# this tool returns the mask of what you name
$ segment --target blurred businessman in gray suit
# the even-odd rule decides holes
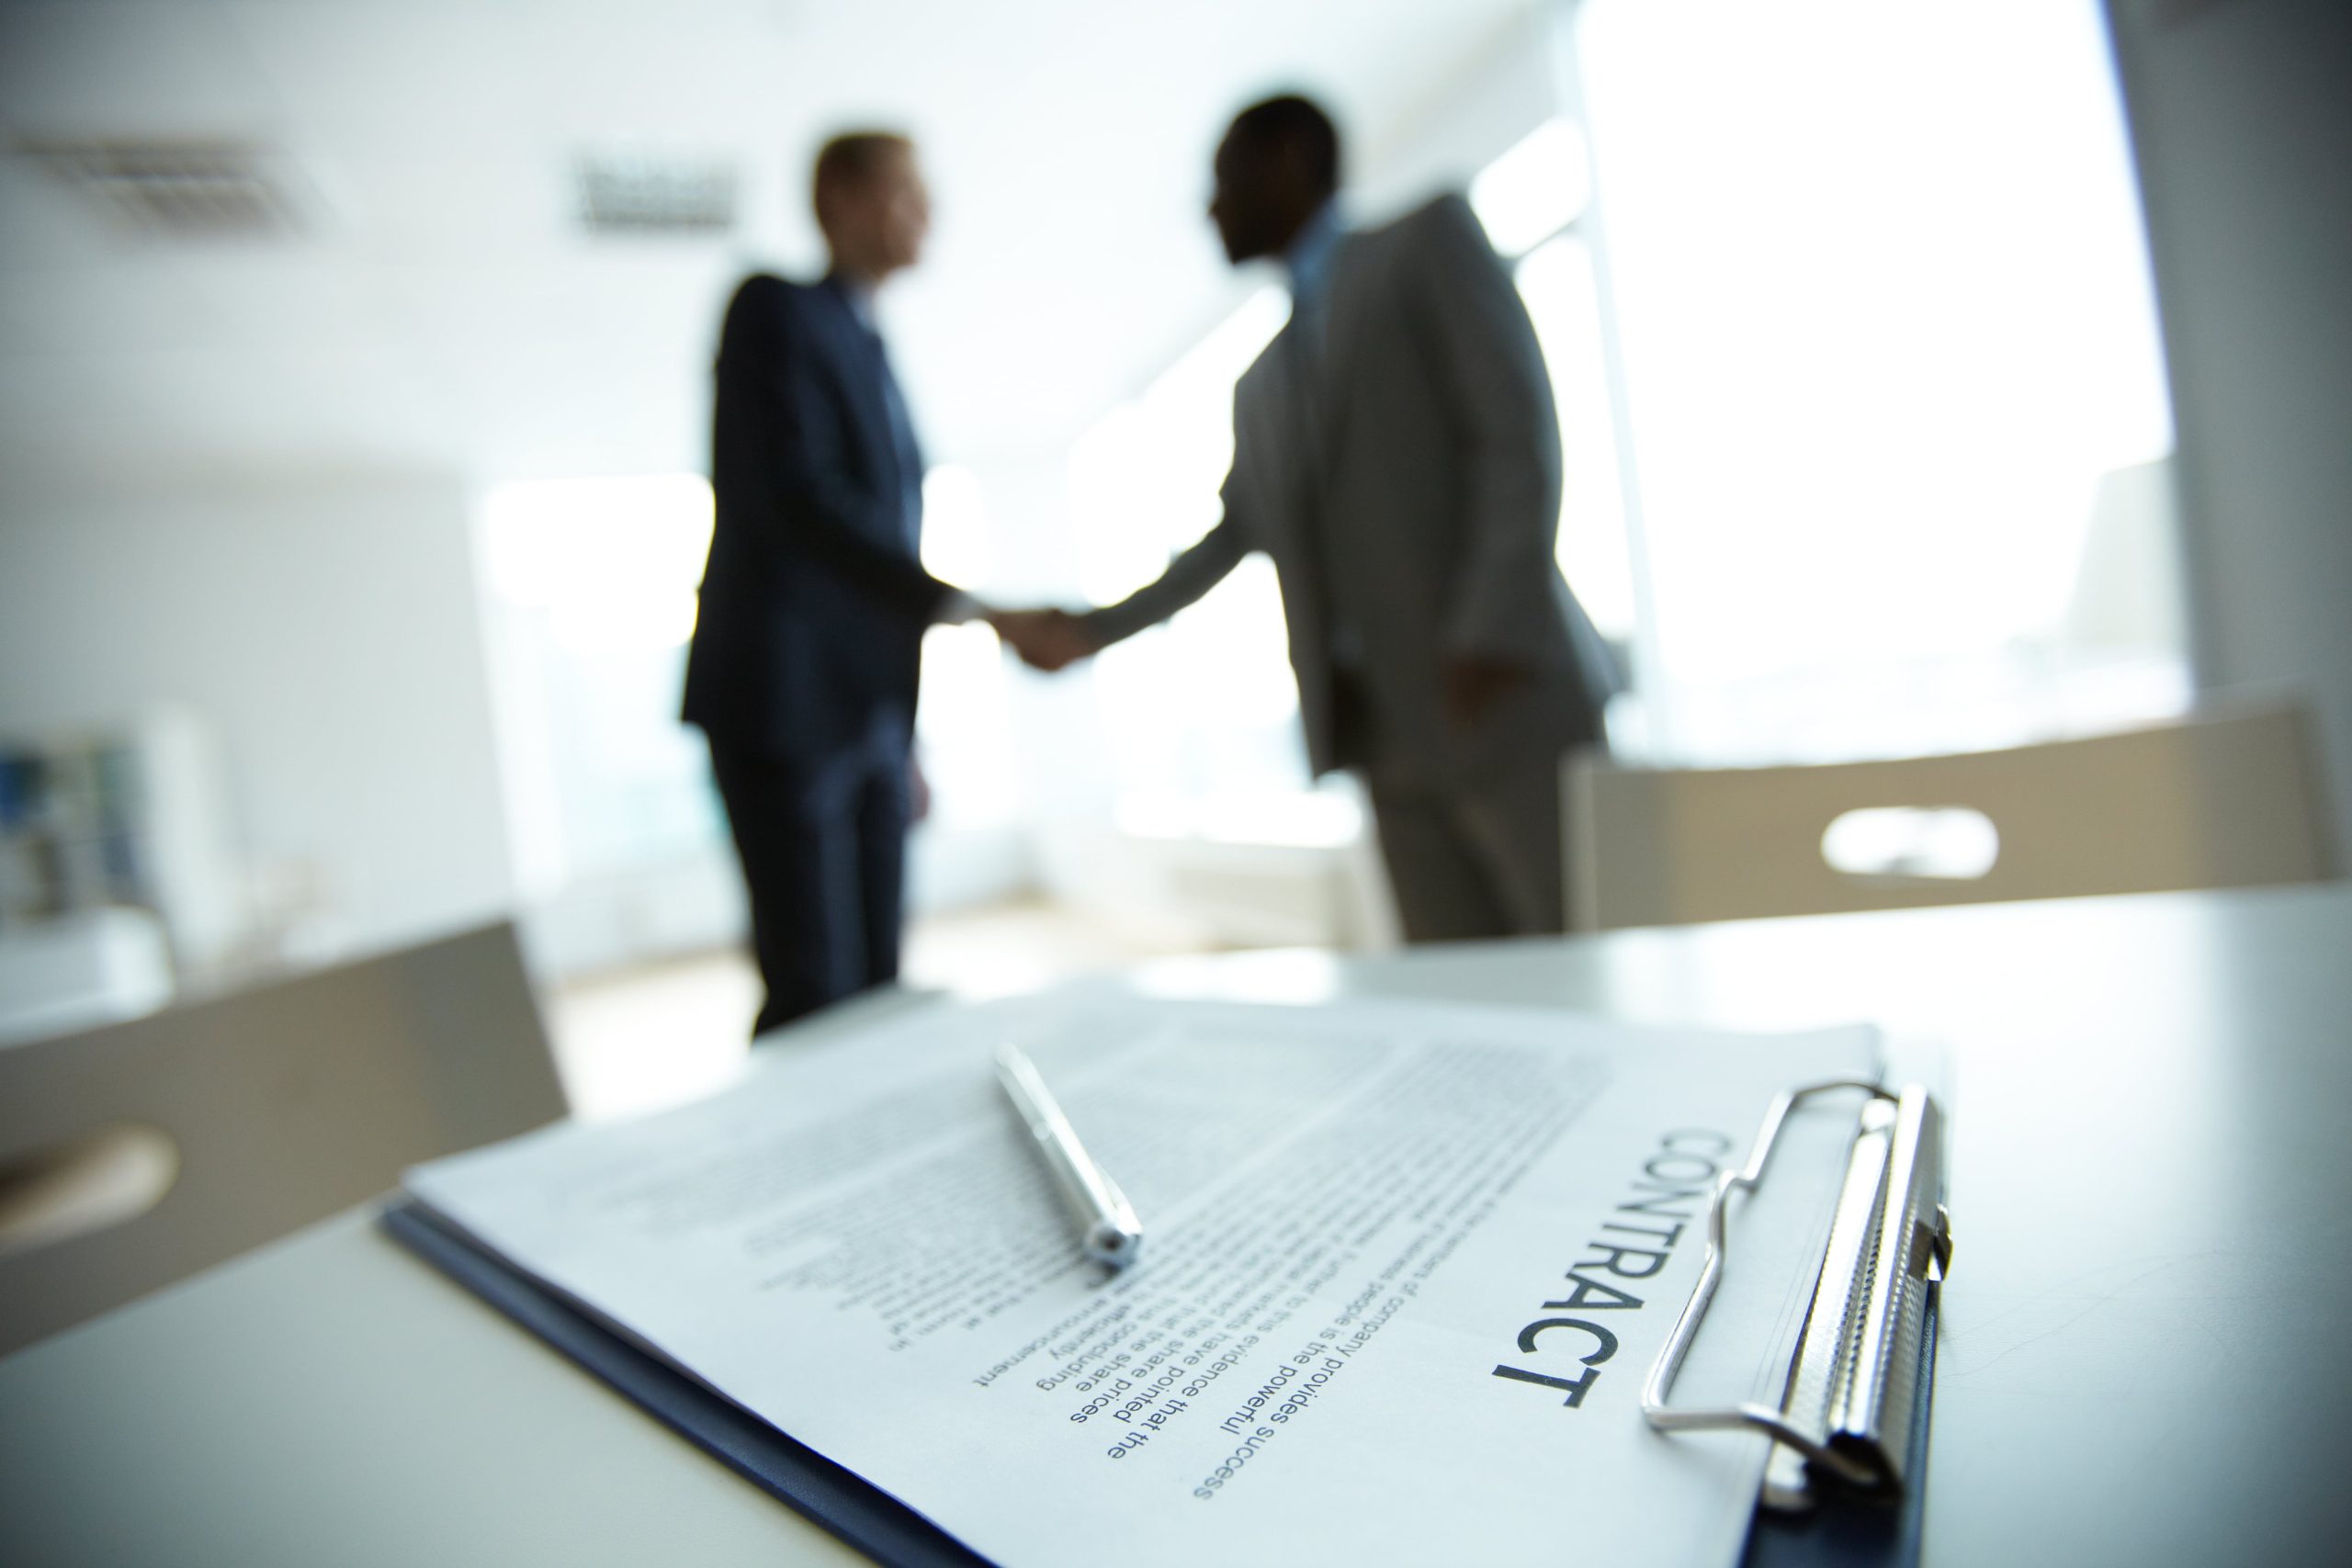
[[[1311,763],[1317,773],[1351,768],[1365,780],[1408,939],[1418,942],[1558,931],[1565,921],[1558,768],[1568,749],[1602,743],[1601,707],[1618,683],[1610,653],[1562,579],[1554,554],[1562,486],[1556,412],[1538,342],[1510,276],[1462,197],[1449,194],[1382,228],[1350,231],[1339,212],[1340,146],[1331,120],[1309,100],[1285,96],[1242,111],[1216,152],[1211,214],[1233,264],[1278,257],[1291,276],[1293,317],[1236,388],[1234,462],[1222,491],[1224,519],[1151,584],[1122,603],[1067,619],[1030,661],[1052,669],[1160,621],[1203,596],[1250,550],[1264,549],[1277,566]]]

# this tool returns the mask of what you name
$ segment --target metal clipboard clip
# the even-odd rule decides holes
[[[1895,1092],[1866,1080],[1838,1078],[1782,1090],[1768,1109],[1744,1169],[1719,1176],[1708,1215],[1708,1240],[1702,1274],[1643,1388],[1643,1415],[1660,1432],[1750,1429],[1775,1438],[1760,1498],[1767,1507],[1787,1510],[1810,1507],[1822,1483],[1889,1497],[1902,1494],[1906,1447],[1924,1365],[1922,1338],[1929,1299],[1948,1270],[1951,1249],[1950,1218],[1942,1204],[1942,1112],[1923,1087],[1914,1084]],[[1779,1410],[1755,1402],[1715,1410],[1671,1406],[1668,1395],[1724,1271],[1726,1210],[1733,1190],[1757,1187],[1782,1123],[1792,1108],[1820,1095],[1856,1090],[1868,1093],[1812,1302]]]

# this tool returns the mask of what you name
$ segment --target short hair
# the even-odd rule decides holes
[[[1340,139],[1332,119],[1317,104],[1302,96],[1292,94],[1271,97],[1243,109],[1234,119],[1229,135],[1258,149],[1294,144],[1305,153],[1309,175],[1325,195],[1337,191],[1340,182],[1341,156]]]
[[[912,152],[912,139],[898,131],[866,130],[836,134],[824,143],[816,156],[811,184],[811,203],[821,227],[830,198],[842,190],[867,183],[890,157]]]

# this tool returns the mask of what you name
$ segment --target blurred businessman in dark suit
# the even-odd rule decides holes
[[[837,136],[820,152],[813,179],[815,213],[830,251],[830,272],[813,285],[757,274],[741,284],[726,314],[718,362],[712,475],[717,514],[685,680],[684,719],[704,729],[750,897],[754,944],[767,995],[754,1031],[758,1033],[897,976],[921,639],[928,625],[987,615],[1010,637],[1019,635],[1021,616],[997,616],[923,570],[919,554],[924,460],[874,316],[873,297],[888,277],[917,263],[929,228],[929,201],[911,141],[893,133]]]
[[[1021,649],[1031,661],[1053,669],[1167,618],[1202,596],[1250,551],[1267,551],[1277,569],[1311,764],[1317,773],[1350,768],[1364,779],[1407,936],[1416,942],[1559,931],[1565,920],[1559,767],[1567,750],[1601,744],[1603,706],[1619,683],[1611,652],[1563,581],[1554,558],[1562,482],[1556,412],[1542,351],[1510,275],[1460,196],[1444,195],[1384,227],[1350,230],[1340,208],[1340,142],[1328,115],[1306,98],[1285,96],[1250,107],[1235,118],[1216,156],[1212,218],[1233,264],[1279,259],[1291,279],[1292,319],[1236,386],[1233,465],[1223,488],[1224,519],[1127,601],[1055,623]]]

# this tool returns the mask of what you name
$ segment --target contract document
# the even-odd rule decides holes
[[[1742,1164],[1770,1097],[1794,1081],[1873,1074],[1876,1035],[1865,1028],[1774,1037],[1638,1028],[1565,1013],[1386,1001],[1298,1008],[1180,1002],[1096,993],[977,1007],[939,1006],[818,1047],[762,1050],[747,1077],[717,1097],[630,1122],[561,1126],[413,1170],[406,1188],[435,1218],[681,1371],[899,1499],[1004,1565],[1512,1562],[1731,1564],[1747,1531],[1767,1450],[1760,1437],[1663,1437],[1639,1416],[1640,1386],[1698,1274],[1714,1178]],[[1779,1402],[1855,1123],[1845,1105],[1800,1110],[1773,1154],[1771,1179],[1733,1215],[1733,1265],[1676,1393],[1693,1403]],[[1084,1258],[1074,1222],[995,1081],[990,1053],[1006,1039],[1023,1046],[1144,1223],[1139,1260],[1118,1273]]]

